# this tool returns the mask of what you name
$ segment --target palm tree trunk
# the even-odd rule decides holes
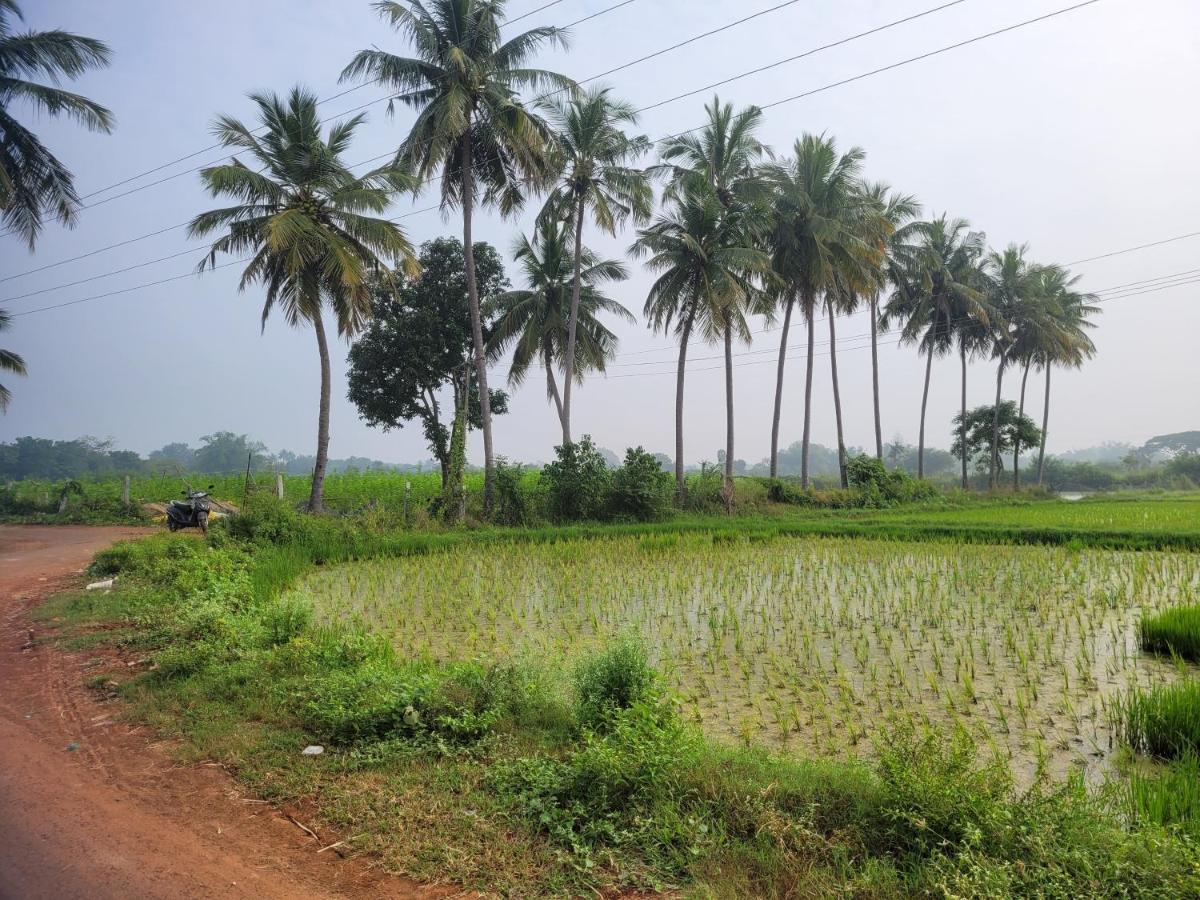
[[[684,390],[687,348],[696,309],[692,308],[685,317],[681,331],[677,373],[675,420],[676,439],[675,454],[675,471],[677,487],[677,501],[681,506],[686,498],[686,485],[683,455],[684,451],[683,428]]]
[[[795,301],[795,294],[790,294],[786,302],[777,368],[777,379],[775,395],[770,454],[770,477],[775,479],[778,475],[778,447],[782,397],[784,381],[785,358],[790,326],[790,321]]]
[[[727,426],[724,480],[722,491],[724,497],[727,513],[733,513],[733,482],[735,442],[732,337],[732,326],[730,314],[727,309],[725,315],[724,341],[726,409]]]
[[[996,393],[993,415],[992,441],[989,480],[989,488],[994,491],[998,486],[998,478],[1000,458],[999,447],[999,428],[1002,381],[1005,365],[1005,358],[1002,354],[998,365]]]
[[[870,300],[872,373],[875,436],[876,444],[876,456],[879,461],[883,461],[883,447],[881,423],[878,348],[878,296],[873,294]]]
[[[571,429],[570,422],[572,389],[574,380],[574,368],[578,319],[581,295],[582,237],[584,217],[584,204],[580,199],[575,222],[574,270],[571,301],[568,323],[568,337],[564,361],[564,381],[562,399],[561,419],[564,445],[571,442]]]
[[[490,396],[487,379],[487,367],[481,320],[480,301],[478,289],[472,234],[472,222],[474,193],[472,144],[469,136],[463,138],[462,149],[462,192],[464,253],[472,335],[480,403],[485,461],[485,471],[483,509],[485,517],[491,513],[494,485],[494,461]]]
[[[932,350],[928,350],[927,355],[927,364],[925,376],[920,415],[918,453],[918,479],[923,481],[924,475],[923,461],[924,463],[925,430],[927,403],[931,378],[932,356]]]
[[[1020,420],[1023,415],[1025,400],[1027,378],[1029,373],[1030,361],[1026,360],[1022,377],[1018,413],[1018,421],[1014,437],[1013,460],[1013,491],[1018,491],[1020,487],[1019,465],[1020,443]]]
[[[831,304],[828,308],[828,320],[830,336],[830,349],[831,371],[837,435],[840,485],[844,489],[848,487],[845,446],[836,353],[836,337],[835,314]]]
[[[802,488],[808,489],[809,485],[809,453],[811,433],[811,405],[815,341],[813,315],[813,299],[810,295],[803,298],[807,330],[807,347],[805,393],[805,407],[802,443],[801,478]]]
[[[320,311],[313,319],[313,325],[316,333],[321,366],[317,448],[308,510],[313,513],[323,513],[323,495],[328,459],[331,383],[330,360],[326,336]]]
[[[543,361],[547,379],[547,389],[555,405],[560,424],[563,420],[563,403],[558,390],[556,380],[553,373],[553,362],[551,349],[547,341],[543,346]]]
[[[962,454],[961,461],[961,469],[962,489],[965,491],[969,490],[967,440],[967,357],[965,346],[960,346],[961,372],[961,406],[960,441]]]
[[[1051,363],[1047,360],[1046,367],[1046,377],[1043,422],[1038,461],[1038,471],[1037,482],[1040,487],[1043,483],[1045,451],[1047,434],[1049,410],[1050,390],[1050,375]]]

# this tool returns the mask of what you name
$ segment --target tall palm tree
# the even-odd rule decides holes
[[[232,197],[236,204],[197,215],[189,225],[189,236],[204,237],[223,230],[199,268],[213,267],[220,253],[250,255],[238,288],[261,282],[266,288],[262,326],[277,305],[292,326],[311,325],[316,332],[321,374],[317,451],[308,509],[321,512],[329,443],[330,363],[323,318],[326,305],[333,311],[341,337],[356,334],[371,315],[372,285],[397,265],[416,275],[418,266],[413,249],[401,229],[389,220],[370,215],[383,213],[398,192],[412,189],[412,180],[390,164],[355,177],[342,159],[364,117],[360,115],[334,125],[322,136],[315,95],[297,87],[284,99],[272,94],[251,94],[261,119],[261,128],[252,129],[232,117],[219,117],[213,129],[222,145],[244,151],[258,168],[251,168],[235,157],[230,163],[203,169],[201,179],[213,197]]]
[[[913,242],[923,225],[916,220],[920,213],[920,204],[913,196],[896,193],[886,183],[874,182],[863,185],[864,198],[879,221],[875,229],[880,245],[877,249],[883,254],[882,264],[874,267],[872,282],[867,297],[871,329],[873,409],[877,460],[883,461],[884,449],[882,437],[878,352],[878,341],[880,310],[879,306],[880,294],[900,277],[900,273],[911,260],[914,250]]]
[[[562,421],[564,401],[554,373],[561,366],[566,377],[564,359],[569,338],[571,309],[574,305],[577,318],[577,356],[572,378],[581,382],[586,371],[605,372],[607,363],[616,356],[618,338],[600,319],[601,314],[609,314],[632,324],[636,319],[623,305],[601,293],[601,284],[626,280],[629,274],[623,262],[600,259],[583,247],[579,275],[581,286],[577,305],[573,296],[574,260],[566,223],[543,217],[538,223],[534,240],[522,237],[515,247],[515,259],[523,271],[528,288],[506,292],[495,299],[487,312],[495,321],[488,343],[489,358],[496,359],[513,346],[514,350],[508,378],[513,387],[521,385],[531,367],[540,362],[545,372],[547,394]]]
[[[978,260],[983,251],[983,235],[971,231],[968,223],[961,219],[949,219],[945,214],[920,226],[916,251],[898,273],[883,315],[883,324],[901,323],[900,343],[918,345],[918,352],[927,357],[921,406],[918,449],[918,478],[924,478],[925,423],[933,357],[950,353],[955,340],[955,325],[966,317],[986,318],[988,313],[984,295],[978,288]]]
[[[984,264],[987,276],[989,315],[991,319],[991,354],[997,363],[996,397],[994,407],[991,461],[989,467],[989,486],[993,491],[998,487],[1000,408],[1003,377],[1007,366],[1018,359],[1033,340],[1031,336],[1039,326],[1044,313],[1039,307],[1036,294],[1039,271],[1026,257],[1029,249],[1027,244],[1011,244],[1003,251],[992,251]]]
[[[658,274],[648,293],[644,313],[655,331],[675,331],[679,341],[676,390],[676,447],[675,460],[677,493],[681,501],[685,494],[683,455],[683,402],[687,347],[694,330],[709,338],[721,337],[726,343],[726,388],[727,434],[725,486],[727,503],[731,496],[733,448],[732,340],[735,334],[744,334],[744,317],[756,289],[753,281],[769,275],[769,258],[756,247],[740,215],[732,215],[707,183],[693,179],[682,185],[667,208],[649,227],[641,229],[629,252],[645,259],[647,268]]]
[[[991,323],[986,302],[986,280],[979,266],[982,260],[976,260],[974,269],[969,273],[975,276],[974,280],[983,302],[981,306],[975,306],[969,303],[955,303],[953,327],[960,358],[960,444],[966,447],[967,417],[967,393],[968,361],[990,353],[992,336]],[[961,488],[965,491],[969,490],[968,457],[965,453],[961,460]]]
[[[650,169],[651,174],[668,179],[664,202],[678,202],[691,188],[691,183],[698,180],[710,187],[723,207],[748,206],[761,202],[765,195],[765,187],[755,168],[771,151],[755,137],[764,117],[760,108],[751,106],[735,112],[731,103],[723,103],[715,95],[712,102],[705,106],[706,124],[701,128],[667,138],[660,146],[660,163]]]
[[[771,475],[777,475],[778,442],[788,333],[793,306],[798,302],[807,327],[807,345],[804,423],[802,442],[801,479],[806,488],[809,482],[808,462],[811,433],[811,400],[815,341],[814,324],[818,296],[834,290],[838,273],[858,272],[874,250],[858,231],[860,212],[867,207],[858,185],[865,152],[855,147],[840,155],[832,137],[806,135],[794,143],[792,158],[763,166],[763,178],[773,197],[772,224],[769,240],[772,263],[785,311],[778,360],[771,446]]]
[[[1090,319],[1099,312],[1096,295],[1079,292],[1073,288],[1080,278],[1059,266],[1047,266],[1042,273],[1042,296],[1049,303],[1057,338],[1048,344],[1039,361],[1045,371],[1045,396],[1037,472],[1037,484],[1043,484],[1046,437],[1048,429],[1050,388],[1050,370],[1055,364],[1077,368],[1094,355],[1097,349],[1086,331],[1097,326]]]
[[[501,36],[506,0],[400,0],[376,3],[376,8],[412,45],[413,57],[397,56],[378,49],[360,51],[342,73],[342,79],[370,78],[398,92],[394,99],[420,112],[397,153],[397,163],[425,183],[440,172],[442,208],[461,207],[470,313],[481,406],[485,460],[484,508],[490,512],[493,497],[495,468],[486,358],[472,238],[473,215],[477,203],[496,206],[506,216],[522,208],[528,184],[545,185],[551,176],[552,135],[546,122],[520,102],[519,90],[544,87],[573,91],[575,83],[562,75],[526,66],[538,48],[567,45],[565,33],[553,27],[538,27],[502,41]]]
[[[571,442],[572,387],[576,379],[577,330],[579,325],[584,263],[583,230],[588,213],[601,230],[615,236],[617,227],[629,218],[638,224],[648,221],[653,209],[653,192],[645,173],[630,166],[651,147],[645,136],[629,137],[622,128],[636,124],[637,116],[632,105],[612,97],[608,88],[598,87],[566,99],[545,104],[555,135],[555,151],[562,168],[543,213],[570,223],[574,233],[573,270],[566,345],[563,358],[564,382],[560,413],[564,444]]]
[[[26,368],[22,357],[10,351],[0,349],[0,371],[10,372],[22,376],[26,374]],[[6,412],[11,400],[11,391],[0,383],[0,413]],[[0,332],[4,331],[11,327],[11,315],[4,310],[0,310]]]
[[[24,18],[17,0],[0,0],[0,212],[0,221],[34,250],[44,217],[50,215],[69,228],[75,224],[80,203],[70,170],[30,131],[15,119],[10,108],[19,101],[51,117],[68,116],[92,131],[110,133],[115,122],[110,111],[94,101],[57,86],[62,79],[76,79],[89,70],[108,66],[111,51],[105,42],[60,30],[15,33],[13,20]],[[40,76],[51,84],[30,80]]]

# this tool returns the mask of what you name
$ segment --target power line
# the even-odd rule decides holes
[[[577,85],[584,85],[632,67],[753,20],[795,4],[800,0],[786,0],[786,1],[693,36],[677,43],[578,81]],[[183,222],[76,256],[19,273],[0,278],[0,283],[57,267],[171,231],[186,226],[189,222]],[[211,150],[221,148],[222,144],[214,144],[202,150],[85,195],[86,198],[125,184]],[[139,190],[155,186],[181,176],[200,171],[207,166],[191,169],[143,186]],[[319,102],[326,102],[378,82],[378,78],[336,94]],[[625,4],[621,3],[561,27],[567,29],[605,12],[611,11]],[[330,118],[336,118],[392,98],[382,97],[361,106],[344,111]],[[354,168],[394,155],[390,152],[355,164]],[[561,88],[541,95],[534,100],[542,100],[561,92]],[[108,199],[116,199],[137,191],[130,191]],[[523,17],[519,17],[504,24],[509,25]],[[555,4],[547,4],[536,12]]]
[[[200,172],[219,161],[219,159],[194,168],[184,170],[88,204],[80,204],[79,210],[91,209],[183,177]],[[220,142],[207,147],[84,195],[82,199],[95,196],[137,180],[181,162],[225,146]],[[557,28],[563,31],[629,5],[638,0],[621,0],[616,3]],[[395,95],[387,95],[324,118],[318,124],[323,125],[333,120],[365,109],[387,100],[395,99]],[[379,82],[378,78],[342,91],[327,98],[317,101],[319,105]],[[16,233],[15,228],[0,233],[0,237],[6,237]],[[393,155],[389,153],[372,158],[369,162]],[[254,133],[263,130],[263,125],[250,131]],[[512,22],[505,22],[501,27],[507,26]]]
[[[1070,262],[1064,265],[1075,265],[1109,258],[1182,240],[1200,236],[1200,230],[1136,246],[1109,252],[1095,256]]]
[[[899,25],[914,21],[968,1],[969,0],[952,0],[946,3],[835,41],[810,49],[798,54],[738,74],[639,109],[639,113],[648,111],[717,87],[781,66],[889,29]]]
[[[869,72],[802,93],[794,95],[790,97],[761,106],[760,109],[766,109],[786,103],[843,85],[908,64],[935,56],[942,53],[978,42],[985,39],[1010,32],[1022,27],[1047,20],[1048,19],[1098,3],[1101,0],[1085,0],[1085,2],[1080,3],[1037,17],[1012,25],[963,41],[923,54],[905,60],[872,70]],[[890,23],[867,32],[863,32],[860,36],[877,32],[882,29],[888,27],[892,27],[905,21],[911,21],[911,19],[923,15],[927,15],[938,10],[954,5],[959,2],[964,2],[964,0],[956,0],[954,2],[933,8],[923,13]],[[396,217],[391,220],[394,223],[402,219],[438,208],[437,204]],[[676,137],[690,132],[699,130],[705,126],[702,125],[679,133]],[[625,4],[619,4],[607,8],[600,12],[605,12]],[[92,279],[84,279],[72,284],[84,283]],[[106,275],[94,276],[98,278],[106,277]],[[848,38],[840,43],[845,43],[845,40],[851,40],[855,38]],[[186,252],[198,252],[198,250],[183,251]],[[633,2],[633,0],[627,0],[627,2]],[[54,289],[45,289],[48,291]],[[183,255],[182,252],[178,255]]]

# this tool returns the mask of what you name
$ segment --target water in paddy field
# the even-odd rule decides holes
[[[782,538],[715,543],[707,534],[465,548],[427,556],[356,564],[314,573],[295,590],[312,598],[323,621],[355,619],[390,636],[401,653],[447,660],[495,657],[566,661],[626,632],[640,634],[689,715],[715,738],[764,744],[805,754],[870,755],[872,741],[897,725],[962,727],[1009,761],[1025,782],[1040,766],[1060,779],[1079,766],[1094,780],[1103,777],[1116,742],[1108,720],[1108,705],[1130,688],[1172,681],[1182,674],[1176,665],[1138,651],[1137,626],[1143,612],[1200,601],[1200,560],[1196,555],[1072,550],[1053,548]]]

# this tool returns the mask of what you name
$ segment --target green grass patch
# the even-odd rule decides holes
[[[1168,760],[1200,755],[1200,680],[1190,679],[1174,684],[1157,686],[1148,690],[1132,690],[1117,703],[1115,714],[1124,740],[1134,751],[1150,756]]]
[[[1195,662],[1200,661],[1200,606],[1193,605],[1173,609],[1144,617],[1140,625],[1140,642],[1143,650],[1175,656]]]

